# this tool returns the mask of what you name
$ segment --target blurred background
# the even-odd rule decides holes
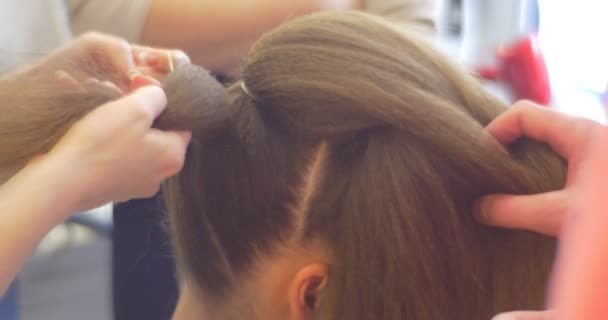
[[[608,30],[607,1],[583,0],[573,1],[547,0],[439,0],[436,13],[438,34],[437,43],[439,48],[483,79],[489,90],[510,103],[521,98],[531,99],[552,108],[605,123],[606,90],[608,86],[608,44],[605,40],[604,30]],[[50,233],[20,275],[17,283],[0,304],[0,320],[55,320],[74,319],[105,320],[114,319],[113,312],[112,243],[113,229],[112,206],[108,206],[79,215]],[[139,270],[150,262],[147,258],[158,244],[147,246],[148,240],[152,243],[152,231],[139,231],[138,235],[142,244],[137,250],[129,253],[131,259],[122,270]],[[137,291],[124,290],[127,300],[136,298]],[[0,11],[7,5],[14,0],[0,0]],[[127,277],[114,282],[132,286]],[[167,247],[166,239],[155,240]],[[111,17],[107,17],[106,24],[112,24]]]
[[[41,244],[36,255],[30,260],[20,275],[18,285],[11,294],[19,315],[0,314],[0,319],[5,320],[30,319],[35,320],[54,320],[77,319],[104,320],[113,319],[112,314],[111,291],[112,286],[111,269],[111,235],[112,207],[109,205],[78,216],[53,230]]]

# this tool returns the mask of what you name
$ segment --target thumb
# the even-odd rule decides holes
[[[536,311],[517,311],[513,312],[503,313],[498,315],[492,318],[492,320],[551,320],[555,319],[555,311],[542,311],[544,312]]]
[[[519,195],[497,194],[485,196],[477,200],[474,206],[474,213],[476,217],[480,222],[488,225],[507,228],[522,229],[532,231],[551,236],[557,236],[561,228],[566,212],[567,201],[566,200],[567,193],[563,190],[531,195]]]

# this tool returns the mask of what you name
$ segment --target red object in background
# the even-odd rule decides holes
[[[543,105],[549,105],[551,98],[551,91],[548,73],[544,58],[534,35],[529,36],[501,50],[498,55],[500,65],[498,69],[500,73],[499,78],[509,84],[518,99],[526,99],[531,100]]]
[[[551,98],[551,91],[548,73],[543,54],[538,47],[535,36],[531,35],[515,43],[501,49],[498,54],[498,66],[484,66],[477,68],[476,72],[478,76],[488,80],[496,81],[497,80],[502,81],[509,85],[515,96],[518,100],[523,99],[531,100],[542,105],[549,105]]]

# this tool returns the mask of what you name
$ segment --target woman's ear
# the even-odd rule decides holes
[[[292,316],[294,320],[304,320],[311,319],[314,310],[317,309],[320,303],[320,295],[328,280],[328,269],[326,264],[319,263],[315,263],[304,266],[297,272],[292,281],[289,294],[289,302]]]

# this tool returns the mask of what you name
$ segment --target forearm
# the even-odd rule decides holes
[[[180,48],[186,51],[191,57],[194,63],[202,65],[213,71],[226,73],[235,69],[249,49],[250,45],[263,33],[275,27],[287,19],[299,15],[324,9],[350,8],[359,1],[345,0],[324,1],[320,0],[288,0],[284,1],[268,0],[251,1],[247,0],[219,0],[211,1],[189,0],[151,0],[152,4],[142,36],[142,42],[149,45]]]
[[[136,84],[145,76],[137,75],[134,81],[125,84],[134,91],[120,99],[106,103],[111,97],[105,93],[85,90],[78,82],[66,84],[55,78],[53,72],[59,68],[53,59],[69,61],[68,67],[76,60],[98,62],[93,71],[121,74],[125,79],[132,57],[132,49],[119,40],[95,34],[80,38],[43,61],[37,71],[51,78],[37,78],[37,74],[25,74],[22,83],[15,75],[0,81],[0,93],[21,98],[17,101],[2,100],[1,108],[16,107],[24,112],[21,118],[3,113],[0,119],[1,136],[25,143],[5,142],[0,138],[0,178],[13,175],[11,169],[31,162],[6,182],[0,181],[0,296],[45,235],[56,225],[74,213],[94,208],[109,202],[124,201],[139,197],[150,197],[157,192],[162,181],[175,174],[181,169],[190,137],[189,132],[161,131],[150,128],[155,119],[167,107],[166,93],[151,82]],[[41,79],[48,80],[49,85],[40,90],[34,84]],[[43,147],[32,147],[42,138],[49,143]],[[22,157],[7,157],[23,149]],[[32,162],[31,158],[44,153],[41,158]],[[135,67],[155,67],[144,63]],[[167,51],[154,49],[151,51],[162,51],[164,59]],[[6,130],[10,126],[24,130]],[[39,132],[47,132],[46,137]],[[11,158],[3,162],[3,158]]]
[[[32,254],[42,239],[54,226],[62,221],[70,212],[71,202],[65,195],[64,180],[60,179],[64,174],[68,176],[69,172],[60,172],[60,167],[53,165],[49,162],[39,162],[24,169],[0,187],[0,296],[5,292],[17,273]]]

